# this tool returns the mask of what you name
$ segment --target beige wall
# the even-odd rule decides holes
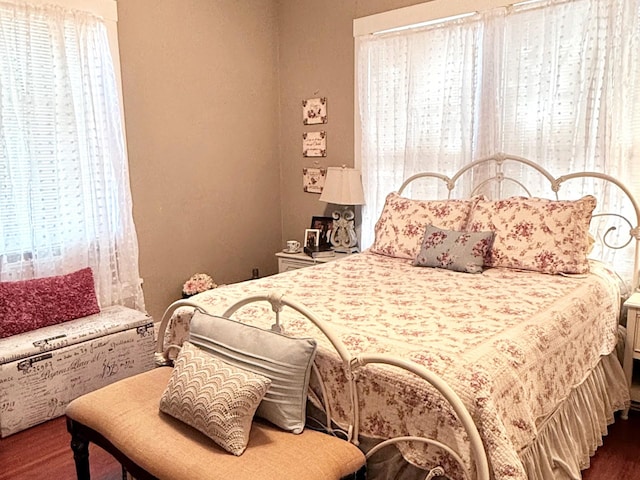
[[[281,245],[281,228],[278,155],[277,26],[273,0],[118,0],[119,34],[125,116],[134,214],[139,239],[140,267],[147,309],[157,321],[166,306],[179,297],[183,282],[194,273],[207,272],[219,283],[230,283],[250,278],[253,267],[259,267],[261,274],[275,273],[273,254]]]
[[[404,0],[278,0],[280,122],[279,142],[280,149],[283,238],[303,241],[304,229],[309,228],[312,215],[330,215],[335,207],[318,201],[319,195],[304,192],[302,186],[302,167],[313,166],[313,158],[303,158],[302,153],[302,133],[306,131],[327,131],[327,156],[319,159],[321,166],[354,166],[354,54],[353,19],[423,2]],[[303,126],[301,100],[317,96],[327,97],[328,124]]]
[[[422,2],[407,0],[118,0],[119,34],[125,116],[134,211],[140,249],[140,268],[148,311],[157,321],[165,307],[180,296],[182,283],[193,273],[209,272],[219,284],[248,279],[256,266],[262,275],[276,273],[275,254],[289,237],[301,240],[312,216],[327,213],[332,209],[302,189],[302,167],[314,164],[301,156],[301,139],[303,131],[327,130],[327,157],[320,160],[323,166],[353,165],[353,18]],[[302,126],[301,100],[316,96],[328,97],[328,124],[320,126]]]

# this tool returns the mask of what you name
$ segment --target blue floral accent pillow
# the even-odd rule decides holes
[[[471,273],[478,273],[482,272],[485,261],[489,254],[494,236],[494,232],[470,232],[446,230],[431,225],[427,225],[420,250],[413,262],[413,266],[436,267],[455,271]]]

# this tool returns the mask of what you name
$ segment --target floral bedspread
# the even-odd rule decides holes
[[[614,275],[601,264],[592,262],[590,275],[564,276],[494,268],[477,275],[411,265],[410,260],[393,258],[365,252],[345,259],[220,288],[191,297],[214,313],[221,313],[236,301],[251,294],[277,292],[302,303],[331,326],[352,353],[386,353],[413,360],[439,375],[457,392],[474,419],[482,436],[494,479],[527,479],[517,454],[535,439],[538,428],[564,398],[589,375],[601,358],[615,349],[619,307],[619,287]],[[386,438],[400,434],[425,435],[458,447],[467,463],[470,457],[465,435],[450,407],[424,382],[386,366],[366,366],[360,386],[360,433],[371,437]],[[319,339],[322,347],[318,358],[322,374],[335,374],[329,388],[337,400],[334,410],[343,422],[347,420],[339,401],[346,400],[346,384],[327,341]],[[286,333],[319,336],[319,332],[296,312],[286,308],[281,317]],[[403,448],[404,457],[415,464],[450,463],[436,453],[415,445]],[[233,316],[252,324],[259,318],[274,319],[267,303],[246,306]],[[175,314],[173,336],[180,336],[185,321]]]

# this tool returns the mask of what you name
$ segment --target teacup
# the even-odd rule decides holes
[[[298,251],[300,247],[300,242],[299,242],[295,240],[288,240],[286,243],[287,246],[286,251],[289,252],[294,253]]]

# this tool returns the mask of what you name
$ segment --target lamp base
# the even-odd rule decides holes
[[[357,238],[354,226],[354,212],[350,209],[345,207],[342,212],[337,211],[333,213],[333,228],[330,237],[330,242],[332,245],[335,252],[340,253],[354,253],[359,251],[357,247]]]

